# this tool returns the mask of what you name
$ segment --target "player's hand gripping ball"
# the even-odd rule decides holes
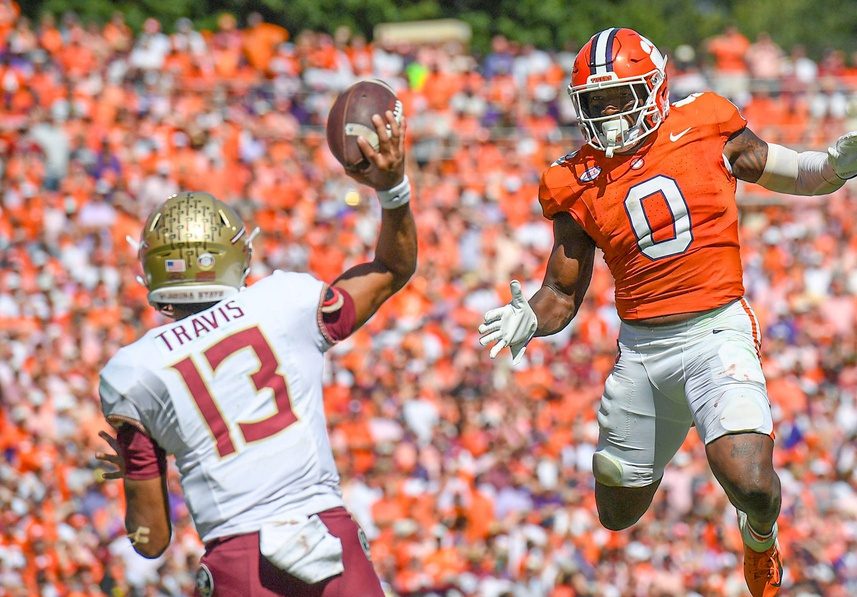
[[[372,115],[377,114],[383,117],[387,109],[393,113],[397,122],[401,124],[403,111],[402,104],[390,86],[378,79],[357,82],[342,92],[335,101],[329,112],[326,129],[328,146],[333,154],[346,170],[357,171],[368,168],[370,164],[360,149],[356,139],[364,137],[376,152],[379,148],[379,139],[372,120]]]

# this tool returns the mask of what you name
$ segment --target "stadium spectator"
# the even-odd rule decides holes
[[[672,63],[668,63],[670,82],[671,97],[678,98],[686,97],[693,94],[707,90],[708,83],[697,61],[696,51],[690,45],[682,44],[674,50]]]
[[[145,20],[143,27],[143,32],[137,39],[129,57],[130,67],[147,72],[153,72],[161,69],[170,48],[169,38],[161,32],[161,24],[155,19],[150,17]]]
[[[749,75],[747,61],[747,53],[751,43],[738,29],[736,25],[728,25],[722,33],[709,40],[706,45],[706,51],[714,61],[712,79],[713,90],[718,94],[734,99],[739,108],[745,104],[749,96]]]
[[[753,90],[772,92],[778,91],[779,81],[782,75],[784,54],[781,48],[773,41],[768,33],[761,31],[753,43],[747,48],[745,57],[750,75],[753,80]]]
[[[251,67],[260,72],[267,72],[276,47],[288,40],[289,34],[283,27],[270,23],[266,23],[258,12],[254,12],[247,16],[247,28],[242,32],[244,51]]]

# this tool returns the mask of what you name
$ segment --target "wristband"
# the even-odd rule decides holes
[[[401,182],[390,189],[376,191],[380,204],[383,209],[394,209],[409,203],[411,193],[409,180],[406,174]]]

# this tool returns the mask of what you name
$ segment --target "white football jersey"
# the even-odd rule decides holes
[[[126,421],[139,425],[165,450],[175,455],[185,496],[201,540],[256,531],[267,521],[286,519],[290,513],[307,515],[343,505],[338,476],[330,447],[322,401],[323,354],[332,344],[322,331],[320,305],[326,286],[311,275],[278,271],[237,294],[200,313],[149,331],[144,337],[118,351],[101,372],[100,393],[104,415],[113,422]]]

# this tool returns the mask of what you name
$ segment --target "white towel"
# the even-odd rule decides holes
[[[327,528],[317,514],[307,517],[292,517],[290,520],[268,523],[260,529],[260,551],[269,561],[282,570],[309,584],[314,584],[343,572],[343,551],[340,539],[330,534]]]

